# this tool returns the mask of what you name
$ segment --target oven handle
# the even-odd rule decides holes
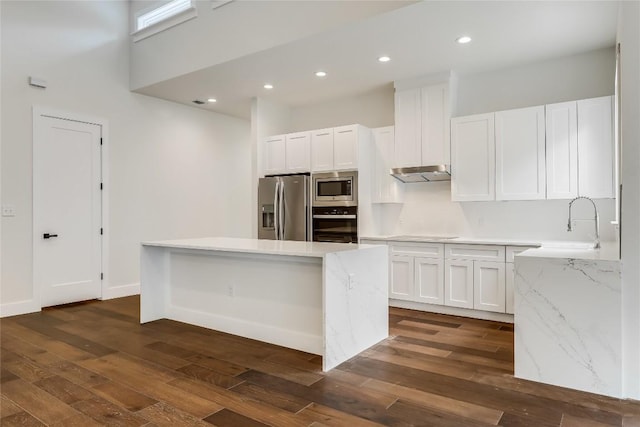
[[[314,220],[315,219],[357,219],[356,215],[313,215]]]

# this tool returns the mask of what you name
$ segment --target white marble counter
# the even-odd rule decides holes
[[[592,250],[593,242],[538,240],[528,240],[504,238],[449,237],[445,236],[433,236],[404,235],[400,236],[369,236],[360,238],[367,241],[397,242],[468,244],[533,247],[516,256],[525,256],[551,258],[582,259],[591,259],[614,260],[618,259],[618,245],[614,242],[602,242],[602,248],[598,250]]]
[[[622,308],[620,261],[596,257],[602,251],[584,251],[554,250],[541,248],[527,251],[515,257],[515,377],[616,397],[621,396],[621,326],[619,322],[619,314]]]
[[[142,246],[150,246],[171,248],[192,249],[244,253],[297,256],[312,257],[323,257],[328,253],[334,253],[346,251],[356,250],[367,247],[367,245],[315,242],[271,240],[240,238],[217,237],[157,241],[142,242]]]
[[[141,252],[141,323],[167,318],[321,355],[324,370],[329,370],[388,336],[388,248],[377,245],[367,245],[240,239],[219,237],[142,243]]]

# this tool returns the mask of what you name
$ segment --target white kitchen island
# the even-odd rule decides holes
[[[196,239],[144,242],[141,249],[141,323],[167,318],[320,355],[323,359],[323,370],[327,371],[382,340],[388,336],[388,254],[386,246],[247,239],[217,237]]]

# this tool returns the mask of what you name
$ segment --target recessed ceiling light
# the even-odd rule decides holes
[[[217,101],[217,99],[213,98],[209,98],[206,100],[210,103],[216,103]]]
[[[456,42],[460,44],[464,44],[468,43],[472,40],[471,37],[467,36],[461,36],[456,39]]]
[[[388,56],[382,56],[378,58],[378,61],[381,62],[388,62],[392,59]]]
[[[265,89],[269,90],[274,88],[275,87],[271,84],[267,84],[269,83],[263,85],[264,89]]]
[[[318,71],[314,74],[318,77],[324,77],[328,74],[324,71]]]

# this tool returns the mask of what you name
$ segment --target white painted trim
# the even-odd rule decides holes
[[[129,284],[103,288],[102,295],[102,300],[106,300],[136,295],[140,295],[140,283],[133,283]]]
[[[41,310],[40,300],[32,299],[30,300],[26,300],[3,304],[0,305],[0,318],[18,315],[42,311]]]
[[[514,324],[514,316],[510,314],[497,313],[478,310],[469,309],[445,306],[429,304],[410,301],[403,301],[394,299],[390,299],[388,304],[392,307],[402,308],[421,311],[464,317],[473,318],[484,320],[510,323]]]
[[[93,124],[101,126],[101,136],[102,140],[101,155],[101,176],[104,188],[101,194],[101,225],[104,230],[102,237],[101,256],[101,269],[104,275],[101,285],[101,299],[109,299],[104,297],[105,293],[108,288],[108,283],[109,260],[108,256],[109,240],[109,208],[108,204],[110,187],[109,183],[109,121],[105,118],[96,116],[56,109],[38,105],[33,105],[32,135],[35,135],[36,119],[39,115],[62,119]],[[37,303],[39,312],[41,305],[41,290],[34,281],[32,284],[33,292],[33,300]],[[33,259],[32,261],[32,271],[33,277],[36,277],[35,272]]]

